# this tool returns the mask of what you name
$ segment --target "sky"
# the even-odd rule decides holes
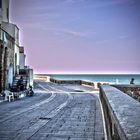
[[[26,59],[26,64],[34,69],[34,73],[55,74],[73,74],[82,73],[86,74],[107,73],[119,74],[120,73],[140,73],[140,0],[10,0],[10,21],[18,26],[20,30],[20,44],[25,47]]]

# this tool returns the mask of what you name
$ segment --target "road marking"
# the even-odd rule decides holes
[[[13,114],[5,118],[0,120],[0,124],[1,123],[10,119],[11,119],[11,118],[26,112],[40,106],[51,101],[52,100],[56,97],[56,93],[52,93],[52,95],[48,98],[46,100],[42,101],[41,102],[31,106],[28,108],[23,109],[22,111],[18,111],[18,113]],[[44,88],[45,90],[47,89],[45,88]]]
[[[46,120],[42,119],[39,119],[38,122],[28,128],[29,129],[23,130],[23,133],[18,135],[14,140],[18,140],[22,138],[23,137],[22,134],[25,134],[27,140],[29,139],[35,134],[45,125],[54,117],[65,107],[66,107],[70,100],[73,98],[71,94],[67,92],[62,91],[64,90],[57,89],[53,87],[54,88],[50,87],[53,89],[60,91],[67,94],[68,96],[68,100],[65,102],[61,104],[55,109],[50,112],[50,113],[45,116],[42,117],[45,118],[51,118],[49,119],[44,119]],[[46,88],[39,84],[39,86],[45,90],[46,90]],[[55,95],[57,94],[55,94],[51,91],[52,92],[52,96]],[[29,133],[30,132],[32,133]]]
[[[49,90],[40,84],[37,85],[39,86],[46,91],[51,92],[51,93],[53,92]]]
[[[97,97],[99,101],[101,110],[102,117],[103,121],[103,125],[104,131],[105,140],[107,140],[107,133],[106,129],[105,122],[104,114],[102,104],[100,100],[99,95],[94,94],[97,96]]]

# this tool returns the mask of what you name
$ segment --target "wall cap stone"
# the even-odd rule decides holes
[[[105,94],[107,101],[108,99],[108,104],[109,104],[112,110],[112,112],[116,119],[116,123],[117,121],[125,134],[127,139],[130,140],[140,140],[140,103],[136,101],[136,100],[114,87],[106,85],[102,85],[101,88],[103,91],[104,96]]]

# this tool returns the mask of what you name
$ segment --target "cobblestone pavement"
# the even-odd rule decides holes
[[[35,87],[35,96],[31,97],[26,97],[20,100],[13,102],[7,103],[9,102],[4,102],[0,103],[0,140],[104,140],[104,133],[100,105],[97,97],[91,93],[79,92],[74,92],[74,90],[66,87],[51,83],[41,82],[37,82]]]

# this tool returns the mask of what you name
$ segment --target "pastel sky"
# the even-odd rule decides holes
[[[27,65],[30,65],[34,69],[35,73],[104,73],[140,73],[140,0],[11,0],[11,9],[10,18],[11,22],[17,24],[20,29],[20,39],[21,45],[25,45],[25,52],[27,56]]]

